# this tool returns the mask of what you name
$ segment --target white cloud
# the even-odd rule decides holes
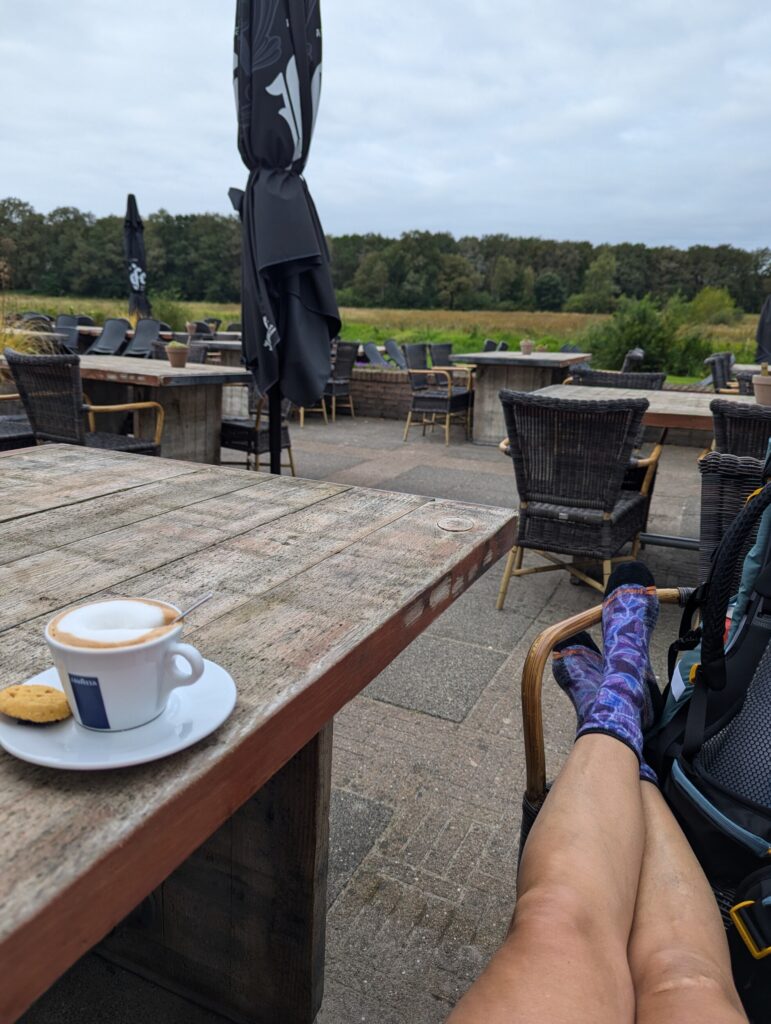
[[[377,231],[392,235],[411,228],[453,231],[457,235],[504,231],[548,237],[678,244],[729,242],[752,247],[767,244],[766,192],[770,175],[771,72],[766,57],[771,15],[759,0],[644,0],[540,0],[495,0],[353,4],[350,0],[321,0],[325,50],[322,101],[306,176],[329,233]],[[126,192],[135,191],[144,214],[162,206],[175,212],[228,211],[227,189],[246,178],[236,147],[230,64],[235,0],[136,0],[130,5],[107,5],[100,1],[5,0],[0,55],[0,136],[3,150],[0,195],[15,194],[43,210],[72,204],[99,214],[122,211]]]

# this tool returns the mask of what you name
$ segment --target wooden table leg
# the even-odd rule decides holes
[[[297,754],[95,949],[98,954],[241,1024],[311,1024],[320,1007],[323,992],[332,732],[331,722]]]
[[[220,459],[220,436],[222,413],[222,384],[194,384],[185,386],[147,387],[135,388],[137,399],[159,402],[164,407],[165,421],[161,447],[162,457],[219,465]],[[152,411],[137,413],[138,433],[142,436],[152,436],[155,420]]]

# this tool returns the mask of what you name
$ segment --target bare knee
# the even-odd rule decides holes
[[[736,1020],[744,1020],[729,968],[700,953],[679,948],[663,948],[651,954],[643,964],[639,964],[634,981],[638,1006],[653,1006],[665,1004],[672,1009],[681,1006],[697,1018],[700,1006],[713,1012],[721,1006],[739,1011]]]
[[[550,885],[546,886],[536,886],[528,890],[518,899],[512,923],[512,931],[525,932],[532,937],[543,936],[557,944],[563,944],[565,939],[592,941],[599,929],[597,909],[587,906],[586,901],[576,889],[568,885]]]

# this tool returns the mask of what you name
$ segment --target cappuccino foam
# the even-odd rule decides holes
[[[114,599],[90,603],[62,613],[49,624],[48,633],[52,639],[68,646],[95,648],[113,648],[137,645],[148,642],[168,632],[177,613],[175,609],[159,602],[140,599]]]

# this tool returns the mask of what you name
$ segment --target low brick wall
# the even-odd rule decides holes
[[[353,368],[351,389],[356,415],[405,420],[411,404],[411,392],[407,372],[396,369],[392,370],[375,367],[361,367],[357,366]]]

